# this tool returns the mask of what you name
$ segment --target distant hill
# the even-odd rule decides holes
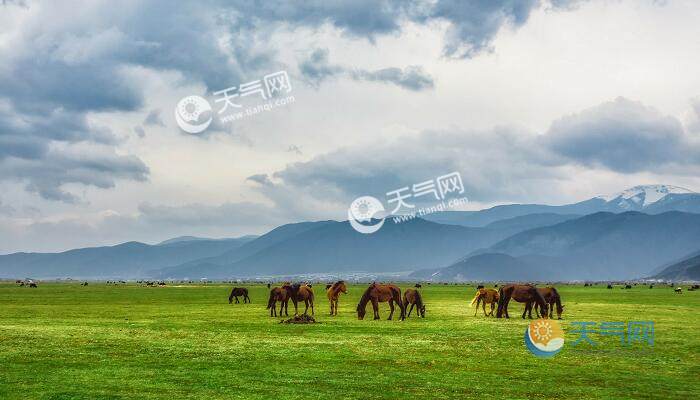
[[[425,218],[434,222],[473,227],[479,227],[486,226],[496,221],[535,214],[585,215],[600,212],[620,213],[630,211],[639,211],[649,214],[658,214],[670,211],[678,211],[696,213],[700,213],[700,194],[687,189],[669,185],[645,185],[633,187],[622,192],[609,195],[598,196],[584,201],[571,204],[554,206],[550,205],[528,204],[521,204],[501,205],[479,211],[448,211],[429,215]]]
[[[651,278],[678,281],[685,280],[700,281],[700,252],[697,252],[697,254],[693,256],[671,265],[651,277]]]
[[[525,260],[500,253],[483,253],[468,258],[445,268],[434,270],[420,270],[410,274],[412,278],[439,281],[538,281],[559,279],[559,271],[549,266],[536,263],[531,263]]]
[[[604,213],[597,213],[551,226],[534,229],[516,234],[490,247],[487,252],[503,253],[515,257],[527,256],[532,257],[540,257],[541,262],[555,265],[567,279],[626,279],[646,276],[657,266],[676,259],[696,249],[700,240],[700,214],[671,212],[655,215],[649,215],[637,212],[627,212],[622,214]]]
[[[248,242],[251,238],[238,238],[234,239],[179,241],[158,245],[152,245],[136,242],[128,242],[119,245],[77,249],[59,253],[17,253],[0,256],[0,277],[9,278],[62,278],[69,277],[81,279],[139,278],[148,276],[147,271],[168,266],[177,265],[191,260],[222,253],[238,247]]]
[[[230,254],[238,260],[218,266],[221,258],[196,261],[184,266],[159,271],[159,276],[175,277],[180,276],[213,278],[298,273],[365,271],[373,272],[404,271],[449,265],[465,251],[471,251],[488,246],[509,235],[512,231],[486,228],[471,228],[449,225],[443,225],[419,219],[398,224],[388,221],[379,232],[369,235],[361,234],[353,230],[347,222],[329,222],[312,228],[262,248],[258,252],[242,257],[238,253],[266,238],[264,235]]]

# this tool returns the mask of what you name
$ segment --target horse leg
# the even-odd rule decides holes
[[[474,316],[476,316],[478,312],[478,308],[481,301],[481,298],[477,298],[477,302],[476,304]]]
[[[372,303],[374,314],[374,320],[378,320],[380,319],[379,314],[378,300],[374,298],[372,299]]]
[[[487,316],[486,311],[486,299],[485,298],[483,302],[482,303],[482,307],[485,318]]]
[[[332,299],[329,300],[330,304],[330,315],[333,316],[334,314],[334,303]]]
[[[410,315],[414,307],[414,304],[411,304],[411,305],[408,312],[407,317],[407,318],[411,316]]]
[[[510,303],[510,298],[506,298],[505,302],[504,303],[504,309],[503,311],[505,315],[505,318],[509,318],[508,309],[509,301]]]
[[[314,304],[313,299],[310,299],[309,301],[311,306],[312,314],[312,316],[315,315],[314,308]]]
[[[236,295],[235,298],[235,303],[237,304],[241,303],[239,301],[239,299]]]
[[[335,303],[334,311],[335,309],[335,311],[334,315],[337,316],[338,314],[338,305],[339,301],[337,298],[334,303]]]
[[[390,312],[390,316],[389,314],[388,320],[392,320],[392,318],[394,311],[394,302],[393,300],[389,300]]]
[[[490,303],[490,311],[489,316],[494,316],[494,312],[496,304],[497,303],[494,302]]]
[[[304,300],[305,304],[305,309],[303,315],[307,315],[308,307],[309,309],[309,304],[308,299],[306,299]]]

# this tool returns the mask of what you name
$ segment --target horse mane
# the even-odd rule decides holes
[[[339,280],[330,286],[330,289],[334,290],[340,285],[345,283],[345,281],[343,280]]]
[[[369,294],[371,290],[375,287],[375,283],[372,284],[368,286],[368,287],[363,293],[358,304],[358,309],[363,306],[364,306],[369,302],[370,294]]]

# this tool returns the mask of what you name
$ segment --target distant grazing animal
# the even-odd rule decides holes
[[[88,286],[88,282],[84,282],[80,284],[82,285],[80,286]]]
[[[473,306],[476,302],[475,312],[474,316],[476,316],[478,312],[479,305],[481,302],[483,308],[484,316],[493,316],[494,310],[499,300],[499,293],[497,290],[490,288],[487,289],[480,285],[481,287],[477,291],[474,298],[471,303]],[[490,304],[491,309],[489,314],[486,313],[486,304]]]
[[[239,302],[238,296],[243,296],[244,304],[246,303],[250,303],[251,301],[248,295],[248,290],[247,288],[239,287],[234,287],[232,290],[228,299],[229,300],[229,304],[232,304],[234,297],[235,299],[235,303],[238,304]]]
[[[649,288],[649,289],[653,289],[654,287],[654,285],[650,285]]]
[[[333,284],[326,284],[326,290],[328,290],[332,285]]]
[[[544,288],[537,288],[537,290],[542,296],[546,302],[548,306],[548,317],[553,319],[553,315],[555,304],[556,308],[558,319],[562,319],[561,316],[563,312],[564,307],[561,303],[561,298],[557,290],[553,287],[546,287]],[[528,302],[525,307],[530,319],[532,318],[531,314],[533,302]],[[540,314],[537,309],[535,309],[537,316],[540,317]]]
[[[366,313],[366,306],[368,302],[372,303],[374,314],[374,320],[380,319],[379,315],[378,306],[379,302],[388,302],[390,307],[390,313],[388,320],[392,319],[394,311],[394,303],[397,304],[401,312],[400,317],[401,321],[405,319],[405,308],[402,302],[401,291],[397,286],[390,284],[380,284],[372,283],[363,294],[357,307],[358,319],[363,320]]]
[[[413,286],[416,288],[422,288],[422,285],[418,283],[417,283]]]
[[[284,287],[275,287],[270,290],[270,294],[268,302],[267,309],[270,309],[270,316],[277,316],[276,305],[277,302],[280,302],[280,308],[279,315],[282,316],[283,310],[286,317],[288,314],[288,301],[290,300],[291,292]]]
[[[290,299],[292,300],[295,310],[295,315],[298,315],[298,302],[304,301],[305,305],[305,309],[303,315],[306,315],[308,310],[309,306],[311,306],[312,315],[314,315],[314,293],[312,289],[309,285],[301,284],[295,284],[291,285],[286,285],[282,287],[290,292]]]
[[[29,287],[32,288],[36,288],[38,287],[36,283],[32,282],[30,284],[29,282]]]
[[[625,284],[625,289],[632,289],[632,286],[628,284],[626,286]]]
[[[338,302],[341,293],[347,294],[347,288],[344,280],[340,280],[331,285],[328,285],[326,289],[327,294],[330,304],[330,315],[334,316],[338,314]]]
[[[613,289],[613,286],[610,284],[608,284],[607,287],[607,289]]]
[[[530,301],[534,301],[541,311],[541,313],[546,319],[547,313],[547,304],[542,296],[533,285],[525,284],[512,284],[510,285],[502,286],[499,290],[499,298],[497,314],[496,315],[498,319],[504,316],[509,319],[508,310],[508,305],[511,299],[511,298],[522,303],[526,303]],[[522,315],[523,320],[525,318],[526,312],[524,311]]]
[[[270,289],[271,288],[271,284],[269,283],[267,283],[267,288]]]
[[[477,290],[482,289],[484,289],[484,285],[478,285],[477,288]]]
[[[700,284],[695,284],[691,287],[696,290],[700,289]]]
[[[674,289],[675,293],[680,294],[682,294],[682,288],[680,287],[678,287]]]
[[[411,308],[408,311],[406,318],[410,317],[411,312],[415,306],[420,317],[425,318],[425,305],[423,302],[422,297],[419,291],[415,289],[410,288],[405,290],[403,297],[403,305],[404,309],[408,308],[409,303]]]

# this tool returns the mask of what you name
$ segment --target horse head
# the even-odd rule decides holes
[[[426,308],[425,305],[421,305],[420,309],[419,310],[420,315],[422,318],[426,318],[425,317]]]

